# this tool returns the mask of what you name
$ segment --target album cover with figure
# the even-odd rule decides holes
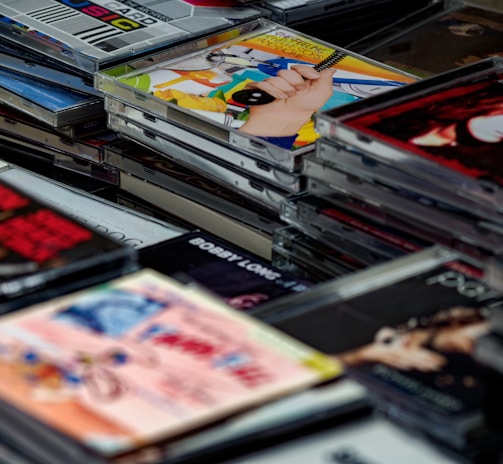
[[[299,167],[295,155],[313,149],[313,144],[318,137],[313,124],[313,112],[339,106],[413,82],[416,78],[387,66],[267,20],[258,20],[244,32],[238,30],[226,39],[207,40],[211,45],[201,49],[194,44],[178,48],[171,59],[153,64],[132,62],[128,69],[101,72],[97,78],[97,86],[107,95],[128,102],[153,118],[159,118],[180,124],[198,134],[221,141],[235,148],[290,171]],[[180,142],[189,142],[185,136]]]
[[[2,379],[0,390],[1,432],[20,445],[28,438],[44,463],[92,462],[96,463],[165,462],[171,441],[231,415],[308,388],[341,375],[341,364],[304,344],[214,298],[208,293],[183,284],[150,269],[143,269],[129,275],[31,306],[6,316],[0,320],[1,343],[0,368]]]
[[[316,127],[324,135],[363,150],[377,159],[438,185],[450,188],[454,193],[491,206],[495,210],[501,211],[503,207],[503,111],[503,57],[493,57],[427,78],[407,86],[339,108],[317,113]]]
[[[483,280],[483,270],[462,255],[448,254],[435,255],[434,248],[417,253],[340,278],[259,308],[255,315],[340,361],[344,364],[348,376],[360,382],[370,390],[377,407],[399,422],[427,434],[453,448],[472,450],[491,444],[495,436],[486,427],[483,410],[484,384],[481,368],[473,358],[473,348],[478,338],[490,331],[489,316],[493,308],[502,305],[503,293],[489,287]]]

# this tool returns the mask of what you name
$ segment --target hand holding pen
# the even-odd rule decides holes
[[[302,65],[294,65],[287,69],[281,69],[273,76],[263,81],[251,83],[247,89],[251,92],[267,93],[271,99],[267,105],[261,104],[250,106],[250,116],[240,130],[249,134],[264,137],[281,137],[295,135],[305,123],[309,121],[313,113],[323,106],[333,94],[332,79],[335,69],[331,68],[318,72],[312,66]]]
[[[277,98],[282,98],[281,96],[277,96],[267,90],[268,85],[251,85],[246,88],[233,94],[233,100],[239,103],[247,105],[264,105],[272,102]],[[334,77],[332,81],[332,85],[342,84],[372,86],[400,86],[404,84],[397,81],[388,80],[356,75],[345,75],[340,77]],[[278,58],[261,63],[257,66],[259,70],[273,77],[283,74],[285,70],[295,69],[296,66],[301,65],[311,66],[309,64],[298,60],[283,58]],[[344,52],[335,51],[325,59],[310,68],[319,72],[329,69],[335,64],[342,60],[346,56]],[[272,77],[266,79],[266,82],[272,82]]]

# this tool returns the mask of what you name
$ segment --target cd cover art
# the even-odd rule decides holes
[[[264,259],[246,250],[209,233],[198,231],[193,231],[141,250],[139,260],[141,264],[182,280],[186,279],[202,286],[225,300],[230,305],[237,309],[248,310],[261,304],[287,294],[303,291],[312,285],[309,281],[300,279],[276,268]]]
[[[468,447],[478,440],[476,433],[470,436],[470,431],[484,429],[482,406],[484,387],[481,369],[473,359],[473,347],[477,339],[491,329],[488,320],[492,308],[500,306],[503,300],[502,293],[491,288],[482,281],[483,270],[462,257],[422,267],[419,257],[428,255],[419,251],[415,260],[413,255],[341,278],[333,284],[326,283],[283,301],[274,309],[274,303],[259,309],[255,315],[264,317],[275,326],[343,362],[349,376],[363,383],[375,396],[378,408],[395,413],[413,427],[421,429],[457,448]],[[303,300],[304,304],[295,305],[294,299]],[[326,293],[332,284],[332,295]],[[409,265],[415,262],[416,268]]]
[[[412,84],[406,88],[397,89],[386,94],[387,100],[380,95],[348,106],[339,112],[335,109],[318,115],[317,126],[321,133],[354,147],[359,148],[376,158],[444,188],[448,186],[456,195],[467,197],[501,212],[503,172],[502,156],[503,152],[503,57],[492,57]]]
[[[312,116],[315,111],[343,105],[373,94],[383,92],[414,81],[413,77],[402,72],[344,51],[290,29],[274,26],[264,21],[264,27],[259,31],[227,42],[218,47],[207,48],[201,52],[166,61],[149,68],[140,69],[118,77],[117,81],[132,92],[147,94],[145,110],[164,101],[167,108],[173,105],[180,111],[191,113],[195,118],[208,120],[215,126],[259,139],[289,152],[311,146],[318,137],[313,124]]]
[[[503,181],[503,70],[485,79],[481,79],[475,82],[463,82],[459,84],[453,81],[452,86],[424,96],[416,95],[408,101],[394,103],[386,108],[377,109],[365,116],[349,118],[346,122],[349,126],[378,138],[400,149],[416,154],[469,177],[492,181],[499,186]]]
[[[33,300],[41,300],[48,291],[53,296],[72,287],[79,288],[89,282],[96,282],[120,275],[136,265],[136,252],[131,248],[91,228],[59,209],[36,199],[2,177],[0,183],[0,312],[6,312],[21,306]]]
[[[54,463],[83,462],[142,462],[147,454],[150,462],[164,462],[171,439],[250,407],[302,390],[340,375],[341,366],[315,350],[220,302],[205,293],[186,286],[152,270],[145,269],[111,281],[35,305],[6,316],[0,323],[1,340],[0,368],[3,380],[0,390],[2,417],[9,417],[9,437],[23,442],[25,433],[40,446],[40,456],[51,456]]]
[[[232,0],[214,0],[201,2],[197,0],[162,0],[153,2],[96,0],[79,2],[55,0],[41,0],[35,3],[29,0],[5,0],[0,5],[0,35],[32,52],[41,52],[51,56],[55,60],[91,76],[96,71],[117,62],[177,44],[263,16],[261,11],[251,7],[241,6]]]

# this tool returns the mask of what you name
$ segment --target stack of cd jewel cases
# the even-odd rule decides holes
[[[283,203],[281,217],[311,236],[327,244],[333,239],[351,241],[351,247],[344,248],[360,258],[388,259],[422,249],[431,244],[439,244],[463,253],[483,265],[503,251],[503,166],[502,162],[503,150],[503,57],[492,57],[432,76],[412,84],[341,107],[317,113],[315,123],[322,137],[318,140],[315,152],[304,158],[303,172],[307,178],[307,191]],[[361,247],[369,253],[361,255]]]
[[[402,195],[423,203],[431,203],[431,196],[457,208],[468,209],[470,214],[480,209],[471,199],[461,198],[447,189],[439,190],[439,181],[433,184],[415,175],[415,169],[401,170],[398,159],[392,167],[380,157],[371,156],[375,148],[370,144],[353,145],[331,136],[327,128],[328,136],[318,140],[315,153],[304,158],[303,170],[307,178],[309,195],[303,194],[282,204],[282,218],[290,224],[286,231],[277,231],[273,240],[273,258],[277,265],[292,266],[302,258],[308,256],[302,266],[312,271],[314,266],[327,262],[326,247],[337,253],[354,248],[343,247],[342,237],[365,246],[374,254],[392,257],[397,253],[411,251],[433,242],[455,243],[458,236],[464,237],[454,246],[470,248],[478,256],[477,243],[486,249],[484,232],[458,221],[454,224],[458,228],[452,237],[438,228],[442,226],[452,227],[440,210],[432,211],[423,205],[401,204],[402,211],[413,211],[412,216],[391,214],[390,208],[383,210],[377,206],[385,199],[384,186],[397,190]],[[423,78],[444,72],[500,53],[503,17],[499,11],[461,1],[448,2],[435,2],[422,10],[349,45],[350,49]],[[305,251],[305,243],[315,238],[323,240],[323,254]],[[398,201],[390,192],[387,198],[397,210]],[[495,242],[490,249],[498,250],[500,237],[492,236]],[[432,41],[438,42],[433,53],[425,53],[425,46],[431,50]],[[414,224],[414,217],[430,218],[421,222],[421,226]],[[325,235],[337,233],[337,240]],[[365,183],[362,179],[374,184],[373,188]],[[361,186],[350,184],[360,180]],[[324,197],[324,188],[331,198]],[[445,210],[445,206],[438,202],[438,206]],[[424,119],[432,119],[428,114]]]
[[[102,93],[94,88],[94,73],[125,60],[190,40],[263,16],[263,12],[254,8],[239,5],[215,9],[212,4],[202,7],[180,0],[148,2],[148,6],[133,2],[112,2],[97,0],[93,2],[78,2],[5,0],[0,3],[0,15],[2,19],[0,26],[0,141],[5,149],[21,149],[27,153],[51,160],[56,166],[101,179],[115,186],[118,182],[117,169],[104,164],[104,146],[117,139],[117,133],[108,129]]]
[[[318,239],[318,234],[311,234],[295,221],[291,221],[287,216],[281,216],[287,221],[292,223],[274,230],[272,238],[271,262],[278,268],[295,276],[318,283],[329,280],[366,267],[366,264],[358,260],[347,248],[348,243],[338,239],[329,244],[325,241]]]
[[[300,172],[302,157],[314,149],[314,143],[318,135],[314,129],[312,114],[321,107],[331,108],[416,81],[414,77],[265,19],[259,19],[238,27],[226,34],[208,36],[203,47],[200,42],[190,42],[171,50],[170,57],[153,55],[145,59],[130,61],[123,66],[97,73],[95,86],[104,93],[109,126],[125,138],[151,148],[163,155],[187,166],[277,213],[282,200],[305,189],[304,178]],[[313,66],[317,72],[329,67],[334,69],[333,79],[320,79],[317,86],[307,86],[301,93],[279,101],[259,88],[267,78],[283,79],[277,71],[293,74],[311,71]]]
[[[15,148],[20,148],[31,155],[51,160],[55,165],[115,184],[116,180],[114,169],[103,165],[103,146],[118,137],[107,129],[102,94],[94,89],[92,80],[55,66],[41,54],[32,53],[0,39],[0,140],[2,147],[8,151]]]
[[[173,215],[196,228],[203,229],[268,259],[271,253],[271,234],[275,229],[284,225],[279,219],[278,215],[257,203],[249,200],[235,191],[213,181],[209,178],[174,161],[145,146],[126,140],[120,140],[105,147],[105,162],[118,169],[120,192],[128,195],[128,206],[137,208],[137,199],[141,199],[165,213]]]

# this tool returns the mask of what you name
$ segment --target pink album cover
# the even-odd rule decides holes
[[[187,287],[151,270],[145,269],[104,284],[33,306],[6,316],[0,321],[0,399],[75,441],[95,453],[108,459],[163,441],[241,410],[310,386],[341,374],[341,367],[337,362],[267,325],[225,305],[194,287]]]

